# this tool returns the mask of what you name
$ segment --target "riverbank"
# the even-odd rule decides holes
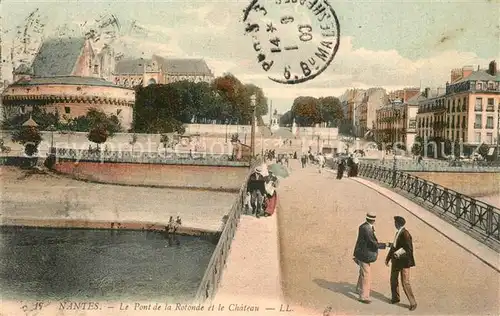
[[[115,222],[91,220],[65,219],[41,219],[37,218],[33,219],[25,218],[12,218],[2,217],[0,220],[0,225],[1,229],[12,229],[17,230],[25,228],[40,228],[45,229],[49,228],[62,229],[92,229],[99,230],[122,231],[151,231],[166,232],[166,226],[157,223],[141,222]],[[212,230],[200,228],[187,227],[182,225],[178,227],[176,234],[180,235],[200,237],[204,237],[214,241],[218,234],[218,230]]]
[[[170,216],[181,217],[183,226],[197,230],[216,231],[222,227],[224,217],[230,210],[237,196],[235,193],[204,191],[184,189],[171,189],[119,186],[84,182],[53,174],[36,174],[13,167],[1,166],[0,171],[0,202],[2,219],[35,221],[42,220],[93,222],[116,223],[143,223],[167,226]]]

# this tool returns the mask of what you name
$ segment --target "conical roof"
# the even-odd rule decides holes
[[[22,124],[22,126],[32,127],[36,127],[39,125],[32,119],[31,115],[30,117],[27,121]]]

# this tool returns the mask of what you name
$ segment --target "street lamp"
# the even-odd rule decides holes
[[[51,133],[51,146],[49,152],[52,153],[53,153],[54,149],[54,143],[53,134],[56,129],[54,125],[53,124],[51,125],[47,128]]]
[[[256,110],[256,95],[254,94],[250,97],[252,110],[251,129],[251,157],[254,158],[255,156],[255,130]]]

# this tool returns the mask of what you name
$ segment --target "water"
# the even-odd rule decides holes
[[[144,232],[122,231],[25,229],[18,231],[3,229],[0,233],[0,296],[4,299],[48,299],[53,300],[76,299],[110,300],[123,299],[147,300],[158,299],[189,299],[193,297],[202,278],[215,247],[211,242],[196,237],[178,236],[178,246],[175,241],[169,245],[169,240],[158,232]]]

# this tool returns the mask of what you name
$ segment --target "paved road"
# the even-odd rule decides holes
[[[288,303],[310,307],[322,311],[328,306],[340,314],[371,315],[398,315],[410,313],[416,315],[441,315],[445,314],[464,315],[500,315],[500,274],[483,263],[396,204],[371,189],[349,179],[335,180],[335,174],[328,172],[318,173],[314,166],[302,170],[294,160],[293,167],[294,171],[290,177],[283,180],[280,186],[280,211],[277,216],[280,235],[283,288],[284,295]],[[357,267],[351,259],[358,226],[363,222],[367,210],[377,212],[376,232],[380,241],[392,241],[394,235],[393,216],[400,215],[407,219],[407,227],[413,235],[416,261],[416,267],[411,270],[411,279],[418,306],[416,312],[409,312],[406,298],[402,292],[402,304],[390,305],[389,269],[383,263],[387,251],[382,250],[378,261],[373,266],[372,305],[359,304],[353,292],[357,278]]]

